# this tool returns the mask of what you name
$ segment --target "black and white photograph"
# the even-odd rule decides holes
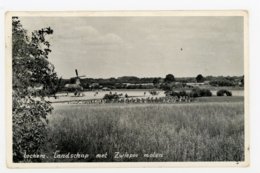
[[[12,166],[48,163],[75,164],[86,166],[91,163],[104,164],[108,163],[133,165],[138,162],[149,167],[157,164],[161,166],[182,166],[186,164],[211,165],[245,166],[249,165],[248,116],[248,52],[247,43],[248,31],[246,11],[157,11],[129,12],[10,12],[6,13],[7,56],[9,67],[10,97],[8,101],[10,113],[7,123],[9,131],[8,162]]]

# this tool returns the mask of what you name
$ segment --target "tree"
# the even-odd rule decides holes
[[[176,81],[175,80],[175,79],[174,75],[170,74],[167,74],[164,80],[164,82],[169,83]]]
[[[241,81],[239,82],[241,82],[241,86],[244,87],[244,76],[243,74]]]
[[[212,81],[211,80],[209,84],[212,86],[235,86],[235,83],[228,80],[224,78],[220,79],[216,79]]]
[[[160,82],[160,78],[154,78],[153,81],[153,85],[157,87]]]
[[[201,83],[205,81],[205,79],[200,73],[198,76],[197,74],[196,81],[199,83]]]
[[[76,83],[76,79],[77,78],[73,77],[71,79],[70,77],[70,82],[68,83],[72,84],[75,84]]]
[[[53,92],[58,81],[57,75],[54,70],[54,66],[48,61],[48,55],[51,51],[49,48],[50,44],[46,39],[47,35],[52,34],[53,30],[50,28],[45,28],[32,32],[32,36],[28,36],[26,31],[23,27],[18,17],[13,17],[12,20],[12,70],[13,68],[12,77],[13,82],[12,103],[13,142],[13,162],[28,161],[33,161],[34,159],[26,160],[23,156],[25,153],[30,154],[34,153],[35,154],[40,153],[40,146],[44,144],[47,134],[46,124],[48,123],[47,116],[52,110],[52,106],[44,99]]]

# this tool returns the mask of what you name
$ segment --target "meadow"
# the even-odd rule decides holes
[[[49,123],[48,128],[49,132],[48,140],[42,150],[49,155],[47,161],[52,162],[71,162],[111,161],[115,162],[126,161],[242,161],[244,158],[244,111],[243,102],[197,102],[199,103],[179,104],[154,104],[122,105],[118,104],[88,105],[53,104],[54,108],[53,114],[49,116]],[[89,158],[67,159],[57,159],[52,158],[53,152],[62,153],[82,153],[89,154]],[[115,157],[116,152],[119,152],[121,157]],[[130,154],[134,154],[132,158],[126,157]],[[98,154],[103,154],[104,157],[97,157]]]
[[[110,93],[110,91],[86,91],[82,92],[83,96],[79,97],[74,96],[73,92],[66,94],[68,93],[61,92],[57,94],[56,94],[58,98],[56,99],[53,97],[47,97],[46,100],[54,103],[66,101],[79,100],[98,99],[102,99],[105,95]],[[158,95],[151,95],[147,89],[141,90],[137,89],[129,90],[131,89],[127,90],[113,90],[112,93],[122,94],[123,96],[126,94],[129,96],[137,98],[157,97],[165,97],[164,91],[162,90],[158,90]],[[243,97],[244,95],[244,91],[242,90],[236,90],[232,89],[228,91],[230,91],[232,92],[232,96],[239,97]],[[223,89],[220,87],[217,88],[210,88],[212,89],[211,91],[214,97],[216,94],[217,90]],[[189,91],[191,90],[187,90],[185,91]],[[180,90],[175,90],[178,91]],[[143,94],[146,93],[145,95]]]

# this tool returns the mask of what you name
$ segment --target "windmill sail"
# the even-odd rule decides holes
[[[76,75],[76,77],[78,77],[78,73],[77,69],[75,69]]]

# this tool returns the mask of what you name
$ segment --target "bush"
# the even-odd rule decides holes
[[[217,91],[217,96],[232,96],[232,92],[224,89]]]
[[[209,89],[205,89],[196,88],[192,89],[192,91],[190,92],[190,96],[193,97],[208,97],[212,96],[212,94],[210,90]]]
[[[185,92],[187,91],[174,92],[176,91],[166,91],[165,94],[167,96],[178,97],[187,96],[189,95]]]
[[[212,81],[211,80],[210,85],[215,86],[235,86],[235,83],[226,79],[217,79]]]
[[[27,97],[29,96],[22,97],[15,91],[13,91],[13,149],[13,162],[28,161],[42,161],[36,158],[34,159],[25,159],[23,154],[40,154],[41,146],[45,144],[47,134],[46,127],[48,122],[47,115],[51,112],[53,108],[48,102],[43,99],[41,99],[34,97]]]
[[[203,97],[212,96],[212,94],[210,90],[208,89],[201,89],[200,92],[200,96]]]
[[[163,83],[158,87],[161,89],[165,91],[171,91],[172,90],[172,86],[169,84]]]
[[[103,99],[108,100],[115,100],[119,99],[119,95],[115,94],[105,94],[105,97],[104,95]]]

